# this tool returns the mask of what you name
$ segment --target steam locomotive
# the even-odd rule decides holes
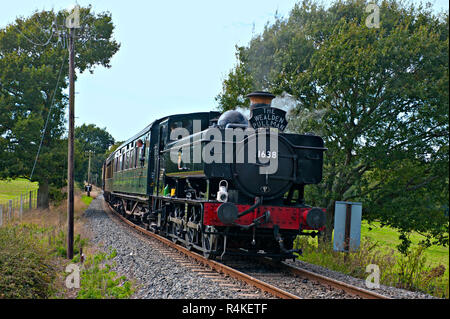
[[[193,113],[168,116],[155,121],[117,148],[103,163],[103,189],[105,199],[115,210],[147,228],[191,249],[199,250],[208,258],[234,254],[261,255],[280,260],[295,257],[294,253],[302,253],[293,248],[294,239],[299,235],[316,235],[325,228],[325,209],[307,206],[304,200],[304,185],[320,183],[322,176],[323,153],[326,149],[320,136],[284,133],[287,123],[285,111],[270,106],[274,94],[258,91],[247,95],[251,103],[249,120],[238,111]]]

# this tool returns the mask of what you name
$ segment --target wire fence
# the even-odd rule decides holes
[[[0,201],[0,227],[4,225],[8,222],[16,218],[21,219],[24,211],[31,210],[37,208],[38,189],[35,189],[21,194],[12,199]]]

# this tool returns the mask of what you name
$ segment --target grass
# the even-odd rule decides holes
[[[372,223],[369,225],[366,221],[362,221],[361,228],[361,236],[366,237],[376,242],[382,243],[383,247],[396,250],[396,246],[400,244],[399,233],[394,229],[387,226],[382,227],[379,223]],[[442,264],[446,267],[448,276],[449,262],[449,247],[437,246],[431,246],[424,251],[424,255],[431,266],[437,266]],[[424,237],[417,233],[411,233],[410,238],[413,246],[418,244]]]
[[[71,262],[66,259],[66,216],[67,212],[66,201],[58,205],[51,205],[49,210],[40,211],[36,209],[24,212],[21,222],[17,219],[9,220],[0,229],[0,298],[53,298],[64,297],[64,270],[66,265]],[[74,206],[75,224],[75,238],[74,249],[75,253],[79,253],[79,249],[87,244],[87,240],[80,237],[80,231],[83,211],[88,207],[81,201],[81,196],[76,193]]]
[[[10,199],[14,199],[22,193],[23,193],[38,189],[38,182],[31,182],[26,179],[21,178],[13,180],[0,180],[0,203],[6,201]]]
[[[412,243],[407,255],[403,255],[398,252],[397,246],[400,242],[398,232],[394,229],[386,226],[382,227],[378,223],[369,224],[363,221],[361,232],[361,244],[359,250],[353,253],[345,253],[333,251],[332,245],[318,245],[317,239],[303,237],[297,239],[295,244],[297,248],[302,248],[304,254],[297,259],[315,264],[359,278],[367,279],[366,267],[371,264],[379,265],[380,272],[380,283],[391,286],[417,291],[421,291],[438,297],[449,298],[449,247],[433,246],[426,249],[418,244],[423,239],[422,235],[415,233],[409,234]]]
[[[81,199],[88,207],[94,198],[92,197],[90,197],[86,195],[82,195]]]
[[[117,254],[115,250],[108,254],[101,252],[88,256],[81,272],[81,284],[80,289],[77,295],[77,299],[107,299],[116,298],[120,299],[129,298],[134,292],[133,284],[124,276],[120,276],[115,272],[111,270],[115,263],[113,259]]]
[[[109,253],[98,252],[96,247],[90,246],[83,226],[84,220],[83,214],[98,192],[91,192],[92,197],[88,197],[81,193],[81,189],[76,189],[74,205],[74,260],[67,260],[67,200],[63,200],[57,204],[51,203],[50,209],[41,211],[36,209],[24,212],[21,222],[17,219],[9,221],[0,228],[0,298],[42,298],[46,299],[57,298],[129,298],[134,292],[134,284],[113,271],[115,252]],[[81,270],[80,277],[80,289],[70,289],[65,286],[65,280],[68,275],[65,271],[67,265],[72,263],[77,264]],[[24,185],[23,181],[14,181],[10,182],[2,181],[3,189],[7,189],[12,194],[14,189],[21,189],[16,185]],[[83,250],[84,264],[81,260],[81,251]]]
[[[49,298],[53,293],[56,287],[52,284],[57,276],[56,264],[51,255],[51,251],[48,245],[41,240],[36,240],[39,235],[43,231],[39,227],[30,225],[9,225],[0,228],[0,298]]]
[[[38,299],[65,298],[70,297],[80,299],[128,298],[135,292],[134,284],[124,276],[120,276],[111,269],[115,264],[113,258],[118,254],[114,251],[108,254],[102,252],[88,253],[85,262],[81,264],[81,248],[86,248],[88,242],[78,234],[74,242],[74,258],[66,261],[66,233],[62,230],[56,233],[54,227],[43,227],[36,224],[26,223],[19,224],[9,224],[0,228],[0,299]],[[80,270],[80,288],[75,292],[64,285],[67,274],[63,271],[68,264],[77,264]]]

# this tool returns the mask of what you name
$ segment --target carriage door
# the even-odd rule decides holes
[[[165,178],[165,168],[164,155],[162,152],[164,149],[167,142],[168,126],[168,119],[160,124],[159,129],[158,140],[158,144],[155,148],[155,165],[157,174],[156,179],[157,177],[156,188],[156,196],[163,193]]]

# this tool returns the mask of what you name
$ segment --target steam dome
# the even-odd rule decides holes
[[[248,121],[246,117],[241,113],[237,111],[233,110],[231,110],[224,112],[219,118],[217,123],[219,127],[225,128],[227,124],[237,124],[244,125],[248,126]]]

